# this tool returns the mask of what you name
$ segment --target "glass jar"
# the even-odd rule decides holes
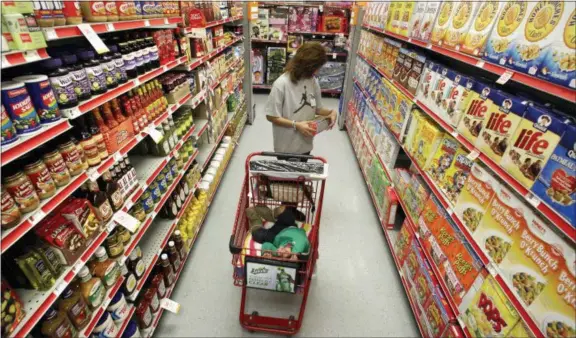
[[[25,165],[24,168],[26,174],[29,178],[34,186],[38,195],[41,200],[46,199],[51,197],[55,194],[56,190],[56,186],[45,164],[41,160],[37,160],[32,162]]]
[[[26,213],[32,211],[39,207],[40,200],[32,183],[29,178],[20,171],[16,171],[15,173],[5,178],[6,189],[15,200],[21,212]]]
[[[119,235],[119,229],[115,229],[106,239],[105,245],[106,251],[108,254],[110,258],[116,258],[120,256],[124,253],[124,243]]]
[[[70,176],[76,176],[83,172],[84,166],[82,162],[81,156],[75,144],[71,141],[66,141],[68,142],[63,143],[58,146],[60,153],[65,162],[65,163],[69,170]]]
[[[43,155],[43,160],[51,175],[55,185],[58,187],[66,186],[69,183],[71,178],[70,173],[62,156],[57,150],[53,150]]]
[[[140,203],[136,203],[132,208],[130,211],[130,214],[141,222],[143,222],[146,218],[146,213],[142,205],[141,200]]]
[[[118,235],[124,245],[128,244],[130,242],[131,236],[130,232],[125,228],[121,226],[117,228]]]
[[[1,213],[2,229],[8,229],[13,227],[18,224],[21,218],[21,213],[16,203],[11,195],[2,186],[1,201]]]

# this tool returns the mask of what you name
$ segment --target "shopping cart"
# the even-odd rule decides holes
[[[316,261],[318,257],[319,228],[322,209],[323,195],[329,166],[323,158],[312,156],[261,152],[250,154],[246,161],[246,171],[236,215],[236,219],[229,246],[232,258],[234,285],[242,287],[242,295],[239,318],[241,325],[249,331],[261,331],[289,335],[297,333],[302,324],[308,294]],[[285,258],[279,257],[274,253],[260,249],[262,245],[254,241],[249,230],[250,225],[246,213],[247,208],[253,206],[266,206],[272,209],[282,205],[288,208],[297,208],[297,226],[305,230],[310,243],[308,252]],[[245,313],[247,298],[247,288],[292,293],[302,298],[298,315],[285,318],[262,316],[257,312]],[[297,161],[275,160],[278,156],[287,156]]]

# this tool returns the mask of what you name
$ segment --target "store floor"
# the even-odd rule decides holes
[[[317,136],[313,153],[325,157],[330,165],[321,222],[319,255],[317,275],[312,284],[302,327],[298,335],[305,337],[349,336],[382,337],[417,337],[419,333],[389,250],[346,133],[335,129]],[[213,337],[264,336],[261,334],[252,334],[242,329],[238,319],[241,289],[233,285],[231,258],[228,247],[244,172],[245,159],[250,152],[272,149],[272,133],[263,111],[266,95],[254,94],[257,114],[255,123],[246,127],[198,238],[171,298],[181,304],[180,314],[165,313],[155,333],[156,337],[188,337],[192,336]],[[250,290],[249,296],[258,301],[253,307],[263,316],[294,304],[279,304],[300,300],[299,296],[279,294],[265,291]],[[337,109],[338,100],[324,98],[324,103],[328,108]],[[299,301],[293,308],[293,314],[298,312]]]

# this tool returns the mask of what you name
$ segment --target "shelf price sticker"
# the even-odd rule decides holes
[[[167,298],[163,298],[160,302],[160,307],[164,308],[164,309],[169,311],[175,314],[178,314],[180,310],[181,306],[180,304],[174,301]]]
[[[476,64],[476,67],[481,68],[483,68],[485,63],[485,61],[483,60],[478,60]]]
[[[503,85],[503,84],[507,83],[509,79],[513,76],[514,73],[512,72],[513,71],[507,70],[496,80],[496,83]]]
[[[31,223],[35,225],[36,224],[46,216],[46,214],[43,210],[39,210],[31,216]]]
[[[74,265],[73,272],[74,274],[78,274],[79,271],[84,267],[85,263],[80,260],[81,261],[79,261]]]
[[[113,221],[124,227],[132,233],[135,233],[137,229],[138,229],[140,225],[140,221],[129,214],[121,210],[120,210],[115,213],[113,217]]]
[[[148,133],[155,143],[157,144],[161,141],[163,137],[162,133],[158,130],[152,125],[148,127]]]
[[[108,32],[112,32],[116,30],[115,29],[114,24],[110,23],[108,23],[106,24],[107,30]]]
[[[54,290],[54,294],[56,297],[60,296],[64,290],[65,290],[68,285],[69,284],[64,281],[63,282],[59,283]]]
[[[479,151],[476,149],[473,150],[469,153],[467,157],[470,161],[474,161],[479,155]]]
[[[528,192],[525,196],[526,200],[533,206],[536,208],[538,208],[540,204],[540,199],[530,192]]]
[[[31,50],[29,51],[25,51],[23,54],[24,59],[28,62],[37,61],[41,59],[41,58],[37,50]]]
[[[112,221],[108,223],[107,227],[107,231],[110,233],[114,230],[116,226],[116,222]]]
[[[102,54],[110,52],[108,48],[94,30],[91,25],[87,24],[79,24],[78,27],[83,34],[98,54]]]

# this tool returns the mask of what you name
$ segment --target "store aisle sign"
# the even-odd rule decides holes
[[[297,269],[290,267],[272,265],[253,262],[246,262],[246,286],[248,287],[267,290],[291,293],[295,292],[296,277]]]

